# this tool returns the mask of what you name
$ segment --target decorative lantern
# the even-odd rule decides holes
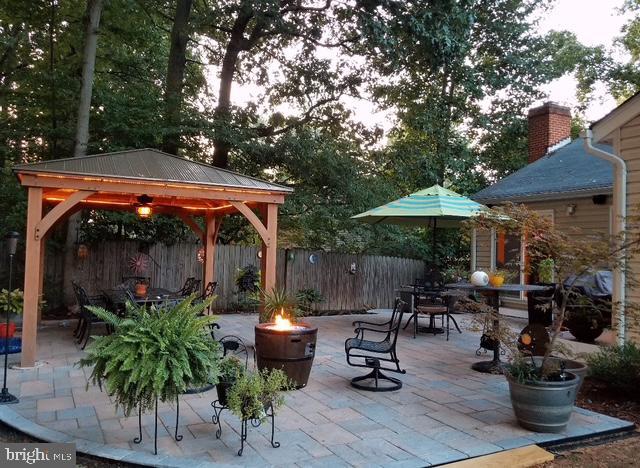
[[[137,198],[138,202],[135,206],[137,215],[141,218],[144,219],[150,218],[153,212],[152,208],[150,204],[153,200],[153,198],[147,195],[142,195]]]
[[[85,259],[89,256],[89,251],[88,247],[84,244],[80,244],[78,247],[77,252],[77,257],[80,259]]]

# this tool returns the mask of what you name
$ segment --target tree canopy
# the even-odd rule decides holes
[[[100,21],[90,115],[88,153],[154,146],[187,157],[291,186],[295,190],[281,210],[282,245],[431,258],[425,231],[394,227],[361,225],[349,219],[352,215],[438,182],[467,195],[522,166],[526,160],[526,109],[541,96],[540,86],[566,73],[576,72],[585,94],[604,68],[615,96],[627,95],[638,87],[639,27],[637,18],[626,25],[620,44],[632,55],[629,64],[613,64],[602,48],[586,48],[565,31],[539,35],[535,20],[551,2],[528,0],[321,0],[105,0]],[[24,211],[24,196],[7,168],[16,163],[72,156],[79,99],[86,0],[36,2],[8,0],[0,4],[0,162],[3,168],[0,207],[7,214],[1,228],[19,227]],[[120,213],[85,213],[82,234],[87,241],[109,237],[173,242],[190,234],[176,219],[159,217],[143,224],[133,216]],[[221,242],[256,242],[256,236],[241,218],[231,218],[222,225]],[[391,120],[381,128],[355,117],[352,105],[364,102],[389,113]],[[466,250],[459,241],[446,254],[463,257]],[[637,0],[628,0],[625,9],[636,13],[640,7]]]

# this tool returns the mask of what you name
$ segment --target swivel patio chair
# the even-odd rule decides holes
[[[400,368],[396,350],[397,338],[401,323],[407,304],[400,299],[396,299],[393,311],[390,320],[380,324],[358,321],[355,328],[356,337],[345,340],[345,350],[347,363],[351,366],[373,369],[369,374],[351,379],[351,385],[358,389],[377,392],[399,390],[402,386],[402,382],[398,379],[382,374],[382,370],[404,374],[405,370]],[[382,335],[382,339],[378,341],[370,339],[365,339],[365,331],[367,336],[373,333]],[[392,385],[380,385],[381,381],[388,381]],[[385,363],[390,363],[396,367],[384,367]],[[373,385],[363,382],[373,380]]]

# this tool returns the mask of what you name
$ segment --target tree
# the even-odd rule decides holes
[[[211,40],[207,45],[211,61],[220,63],[219,87],[213,116],[213,139],[214,145],[213,166],[228,167],[230,152],[236,143],[280,135],[308,123],[322,124],[331,118],[329,108],[345,93],[357,95],[358,75],[343,59],[336,63],[318,51],[325,49],[348,50],[349,44],[358,39],[358,35],[349,29],[353,23],[349,16],[356,12],[348,3],[335,4],[330,0],[321,3],[296,0],[252,0],[232,1],[216,2],[208,13],[209,36]],[[233,84],[250,82],[262,87],[264,92],[260,99],[265,105],[262,109],[256,101],[243,108],[233,105],[231,95]],[[289,117],[273,109],[285,104],[293,114]]]
[[[86,155],[89,136],[89,125],[91,104],[97,48],[97,44],[100,20],[103,4],[103,0],[87,0],[86,29],[83,55],[82,78],[78,107],[77,125],[75,142],[74,157]]]
[[[187,47],[189,36],[188,26],[193,0],[177,0],[175,14],[171,34],[165,91],[166,114],[165,116],[167,129],[163,138],[162,150],[171,154],[177,154],[179,145],[179,134],[176,130],[180,124],[180,113],[182,101],[182,92],[187,56]]]

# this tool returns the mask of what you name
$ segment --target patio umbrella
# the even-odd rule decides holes
[[[433,256],[431,260],[435,261],[436,228],[457,227],[461,221],[469,218],[486,209],[487,207],[455,192],[436,184],[428,188],[354,216],[351,218],[369,224],[390,224],[424,226],[432,227],[433,233]]]

